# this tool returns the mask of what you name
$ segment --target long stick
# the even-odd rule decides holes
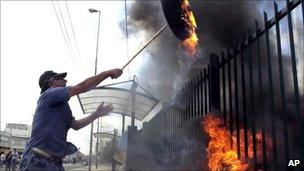
[[[130,63],[131,63],[132,60],[136,58],[135,57],[145,49],[158,35],[164,30],[167,25],[166,23],[151,39],[134,55],[133,56],[122,68],[122,70]]]

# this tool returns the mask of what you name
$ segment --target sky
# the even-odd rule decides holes
[[[46,70],[52,70],[56,72],[67,72],[67,85],[74,85],[89,77],[94,75],[98,22],[98,13],[89,13],[88,8],[100,9],[101,14],[100,30],[98,52],[97,72],[115,68],[121,68],[128,60],[126,53],[125,33],[122,32],[119,26],[119,22],[124,20],[124,1],[67,1],[67,7],[64,1],[18,1],[1,1],[1,131],[5,128],[5,123],[16,123],[31,124],[35,110],[37,100],[40,94],[40,89],[38,83],[39,76]],[[89,154],[89,138],[90,126],[77,131],[70,129],[67,139],[78,147],[82,153]],[[115,80],[107,79],[101,85],[127,80],[140,72],[140,66],[145,62],[138,57],[132,62],[119,79]],[[105,130],[121,129],[121,118],[118,114],[102,117],[102,122]],[[84,117],[79,104],[77,97],[72,97],[69,102],[72,111],[75,118],[79,119]],[[145,37],[138,39],[139,36],[129,37],[129,52],[134,54],[141,44],[145,41]],[[131,122],[128,117],[125,122]],[[59,6],[61,11],[62,17],[60,16]],[[60,26],[57,15],[61,22]],[[60,30],[62,26],[64,33]],[[65,25],[63,25],[62,18],[63,18]],[[141,126],[140,122],[135,123]],[[69,20],[68,10],[71,20]],[[66,35],[65,26],[68,33]],[[72,30],[71,22],[73,26]]]

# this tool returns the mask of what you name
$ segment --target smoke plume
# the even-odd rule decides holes
[[[199,51],[197,55],[198,58],[206,58],[208,53],[216,53],[221,49],[230,47],[240,33],[246,33],[246,29],[253,24],[252,22],[254,18],[259,18],[260,14],[257,7],[262,2],[252,1],[196,1],[192,0],[190,4],[198,26],[197,32],[199,40]],[[180,42],[174,35],[168,27],[141,55],[141,58],[148,58],[139,76],[137,77],[144,79],[148,82],[151,92],[163,102],[168,102],[171,98],[192,75],[196,75],[193,69],[193,62],[197,66],[204,65],[199,61],[207,61],[202,59],[193,60],[187,56],[180,44]],[[128,6],[128,28],[129,36],[144,31],[148,37],[152,37],[166,22],[163,13],[160,1],[136,1]],[[122,31],[125,32],[125,21],[123,20],[120,24]]]

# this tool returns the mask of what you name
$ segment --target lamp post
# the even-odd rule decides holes
[[[96,9],[91,8],[89,9],[88,9],[90,13],[98,13],[99,15],[98,22],[97,39],[96,49],[95,66],[95,76],[97,73],[97,66],[98,52],[99,38],[100,22],[100,10],[96,10]],[[89,171],[91,171],[92,156],[92,152],[93,136],[93,121],[91,124],[90,141],[90,149],[89,156],[90,154],[89,163]],[[96,155],[98,154],[97,149],[98,151],[98,139],[97,137],[96,150]],[[99,119],[98,117],[97,126],[97,132],[99,132]],[[97,159],[96,161],[96,169],[97,167]]]
[[[97,62],[98,52],[99,38],[99,32],[100,28],[99,30],[100,26],[100,10],[96,10],[96,9],[91,8],[89,9],[88,9],[90,13],[94,13],[98,12],[99,16],[98,20],[98,24],[97,37],[96,53],[95,64],[95,76],[97,73]]]

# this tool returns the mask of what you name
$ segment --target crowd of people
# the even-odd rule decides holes
[[[0,152],[0,167],[2,168],[6,167],[5,168],[6,171],[10,170],[14,171],[15,169],[16,171],[19,165],[20,159],[21,161],[21,156],[17,150],[18,149],[13,149],[13,151],[9,151],[9,152],[5,154],[4,152]]]

